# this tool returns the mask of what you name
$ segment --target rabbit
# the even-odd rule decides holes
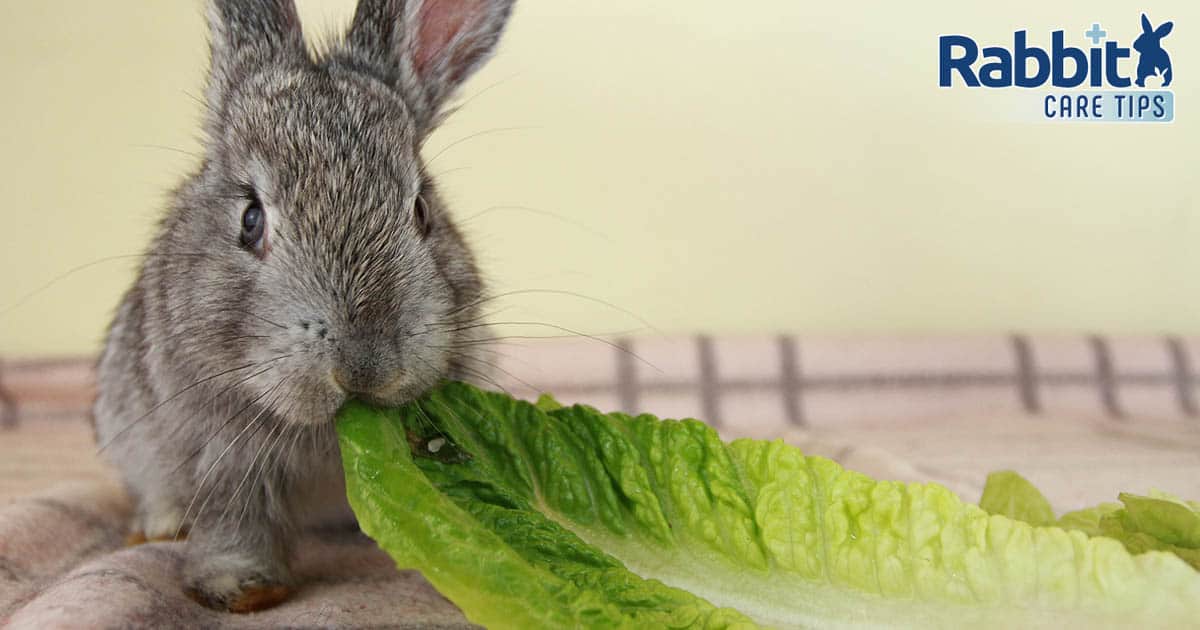
[[[1143,31],[1133,43],[1133,48],[1139,52],[1139,59],[1136,70],[1137,74],[1136,83],[1137,87],[1145,87],[1146,78],[1162,73],[1162,88],[1170,85],[1172,78],[1171,60],[1168,54],[1161,46],[1161,40],[1169,34],[1173,27],[1173,22],[1169,21],[1162,24],[1155,30],[1147,16],[1142,13],[1141,22]]]
[[[98,393],[93,410],[99,447],[117,469],[136,506],[133,541],[184,538],[182,574],[187,595],[210,608],[244,613],[282,603],[296,587],[288,558],[301,527],[330,515],[353,527],[332,418],[350,396],[384,406],[410,401],[445,378],[470,380],[486,369],[477,349],[490,338],[479,312],[484,289],[475,259],[449,214],[418,153],[422,142],[442,119],[447,100],[493,53],[512,10],[513,0],[360,0],[346,36],[319,54],[307,48],[293,0],[209,0],[211,62],[205,91],[204,150],[198,168],[175,190],[135,281],[118,306],[98,364]]]

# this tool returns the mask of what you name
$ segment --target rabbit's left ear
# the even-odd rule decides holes
[[[1161,39],[1171,32],[1173,25],[1173,21],[1168,21],[1158,27],[1154,32],[1157,37]]]
[[[352,59],[362,61],[399,91],[416,119],[420,133],[426,132],[436,123],[440,110],[457,88],[489,58],[511,13],[514,0],[360,0],[347,40],[347,51]]]
[[[1153,27],[1146,14],[1143,13],[1141,16],[1141,23],[1144,33],[1151,33],[1154,31]]]
[[[306,47],[300,22],[293,0],[210,0],[208,4],[211,61],[207,93],[210,110],[219,111],[227,92],[247,75],[266,66],[293,63],[307,59]]]

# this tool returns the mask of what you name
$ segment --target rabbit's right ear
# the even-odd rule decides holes
[[[1141,23],[1144,33],[1148,34],[1153,33],[1154,29],[1146,14],[1143,13],[1141,16]]]
[[[285,64],[302,59],[307,55],[300,21],[293,0],[210,0],[208,4],[208,19],[210,34],[211,62],[207,94],[210,111],[219,112],[229,88],[250,71],[269,65]]]
[[[1170,33],[1173,28],[1173,23],[1171,20],[1160,25],[1154,32],[1159,39],[1163,38]]]
[[[347,52],[352,61],[367,68],[398,90],[416,120],[419,133],[425,133],[435,124],[442,107],[460,85],[489,58],[511,13],[514,0],[360,0],[347,40]]]

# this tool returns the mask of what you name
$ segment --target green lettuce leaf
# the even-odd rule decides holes
[[[1105,536],[1121,542],[1130,553],[1139,554],[1151,551],[1169,552],[1179,557],[1196,569],[1200,571],[1200,511],[1191,505],[1162,493],[1151,493],[1150,497],[1123,493],[1118,496],[1123,504],[1105,504],[1108,508],[1102,507],[1093,527],[1089,522],[1087,532],[1091,535]],[[1066,514],[1060,521],[1060,526],[1071,529],[1083,513],[1092,512],[1085,510]]]
[[[557,410],[563,407],[551,394],[541,394],[535,404],[538,409],[544,411],[549,412]]]
[[[1195,503],[1183,501],[1166,493],[1152,492],[1146,497],[1122,492],[1119,496],[1121,503],[1105,503],[1095,507],[1067,513],[1056,521],[1050,504],[1035,486],[1015,472],[1002,470],[989,476],[979,505],[989,513],[1002,515],[1036,525],[1055,525],[1067,530],[1079,531],[1090,536],[1101,536],[1117,540],[1132,554],[1160,551],[1172,553],[1200,571],[1200,511]]]
[[[1123,509],[1122,505],[1117,503],[1102,503],[1095,507],[1066,513],[1058,521],[1058,526],[1070,530],[1078,530],[1090,536],[1098,536],[1105,535],[1101,523],[1105,521],[1106,516]]]
[[[1052,525],[1055,521],[1055,515],[1049,502],[1034,485],[1013,471],[991,472],[986,482],[979,505],[988,513],[1002,515],[1034,525]]]
[[[988,514],[938,485],[876,481],[779,442],[740,440],[727,444],[702,423],[602,413],[584,406],[534,405],[452,382],[399,409],[379,410],[352,403],[340,413],[338,426],[350,500],[362,526],[403,568],[417,568],[473,621],[491,628],[610,628],[889,627],[1180,627],[1200,618],[1200,575],[1174,555],[1157,551],[1133,556],[1118,541]]]
[[[1118,497],[1125,507],[1121,518],[1122,524],[1129,530],[1144,533],[1165,544],[1192,549],[1200,549],[1200,511],[1192,505],[1164,493],[1155,492],[1148,496],[1141,496],[1124,493]]]

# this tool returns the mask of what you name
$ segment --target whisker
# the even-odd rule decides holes
[[[471,360],[489,367],[500,372],[537,393],[546,393],[546,389],[532,384],[515,375],[497,364],[472,355],[464,352],[448,349],[449,353],[454,357],[465,360]]]
[[[430,175],[431,179],[438,180],[451,173],[466,171],[471,170],[472,167],[468,166],[461,166],[457,167],[446,169]]]
[[[518,363],[526,367],[537,370],[540,369],[529,361],[519,356],[516,356],[510,353],[502,352],[496,348],[488,347],[486,343],[479,343],[471,346],[441,345],[432,345],[432,347],[449,351],[466,351],[491,354],[496,360],[502,360],[507,362]],[[500,346],[501,345],[516,345],[512,344],[495,343],[490,345]],[[485,342],[488,340],[477,340],[481,342]]]
[[[583,337],[601,343],[621,352],[635,359],[660,373],[666,373],[660,368],[639,355],[616,343],[599,337],[561,326],[542,322],[520,321],[513,322],[497,322],[490,324],[475,324],[442,332],[457,332],[496,325],[515,326],[543,326],[563,331],[577,337]]]
[[[96,450],[96,454],[101,453],[113,442],[137,424],[165,405],[187,392],[204,383],[228,374],[251,368],[260,367],[293,356],[289,354],[280,356],[266,361],[248,364],[234,368],[200,379],[152,407],[142,415],[121,429]],[[237,386],[254,378],[273,368],[268,367],[263,370],[255,373],[246,378],[236,382],[214,395],[210,402]]]
[[[431,403],[438,402],[439,406],[449,414],[453,418],[461,424],[465,426],[469,426],[467,422],[451,407],[443,403],[441,403],[433,399],[427,399],[426,401]],[[422,403],[418,403],[418,409],[425,413]],[[475,411],[477,419],[481,417],[480,411],[476,410]]]
[[[241,488],[249,477],[252,470],[262,450],[270,439],[276,428],[272,427],[271,432],[267,435],[263,445],[255,455],[247,469],[247,473],[239,483],[229,503],[231,505],[236,502],[238,496],[240,496]],[[276,421],[276,426],[283,427],[286,431],[287,423],[286,418],[296,404],[296,400],[294,399],[280,414],[273,414]],[[265,409],[273,408],[284,397],[284,392],[281,388],[272,398],[270,402],[265,405]],[[224,519],[225,511],[224,509],[218,522]],[[288,375],[284,380],[294,375],[294,372]],[[254,484],[250,486],[253,488]]]
[[[460,365],[456,368],[467,375],[475,378],[482,382],[486,383],[512,397],[516,397],[514,393],[504,386],[496,381],[488,375],[477,369],[462,365]]]
[[[476,339],[455,340],[451,346],[465,348],[474,346],[501,345],[514,348],[522,348],[522,344],[510,343],[511,340],[541,340],[578,339],[580,335],[566,334],[560,335],[507,335]],[[624,336],[638,332],[642,329],[629,329],[631,330],[601,333],[600,336]]]
[[[582,223],[569,218],[558,213],[525,206],[513,205],[495,205],[460,220],[459,224],[467,224],[480,218],[497,211],[519,211],[554,219],[583,231],[610,244],[616,244],[615,240],[608,235],[601,232]]]
[[[538,129],[534,126],[516,126],[510,127],[493,128],[474,133],[450,143],[442,148],[432,157],[424,161],[425,168],[431,165],[442,155],[452,148],[467,141],[491,134]]]
[[[296,429],[292,442],[288,446],[289,451],[283,465],[286,470],[289,470],[293,469],[293,457],[301,440],[302,436],[306,435],[309,430],[308,425],[299,425]]]
[[[502,298],[523,295],[534,295],[538,294],[567,296],[576,298],[602,305],[631,317],[647,328],[662,336],[663,332],[650,322],[636,313],[605,300],[566,290],[552,289],[520,289],[491,295],[471,303],[452,310],[446,315],[451,315],[459,311]]]
[[[435,432],[441,437],[449,441],[449,436],[444,432],[441,429],[432,419],[424,409],[421,400],[415,401],[415,407],[421,417],[430,427]]]
[[[166,254],[160,253],[149,253],[109,256],[70,268],[21,297],[14,303],[0,310],[0,318],[4,317],[23,305],[36,296],[77,273],[106,263],[135,258],[150,258],[155,256],[176,257],[208,257],[212,254],[187,253],[175,252]]]
[[[263,478],[263,474],[278,462],[281,451],[279,445],[287,434],[291,427],[283,420],[280,424],[282,428],[273,441],[269,435],[266,441],[270,442],[270,447],[267,451],[261,465],[258,466],[258,471],[255,475],[254,481],[251,483],[248,500],[243,502],[235,526],[235,530],[241,525],[255,492]]]
[[[203,159],[204,156],[201,154],[173,147],[163,145],[151,144],[133,144],[129,146],[134,148],[151,149],[155,149],[184,155],[198,159]]]
[[[424,420],[428,423],[430,427],[442,437],[448,439],[450,438],[444,433],[440,429],[427,415],[425,415],[420,405],[419,398],[415,401],[417,410],[420,412]],[[414,358],[420,361],[432,370],[436,371],[434,367],[418,355],[414,355]]]
[[[231,506],[235,503],[241,492],[243,487],[250,477],[255,468],[255,464],[269,443],[276,430],[284,426],[284,422],[276,421],[256,451],[250,462],[246,467],[246,471],[239,483],[217,519],[217,523],[224,521],[226,515]],[[197,516],[198,521],[203,509],[203,505]]]
[[[289,377],[285,376],[274,386],[255,397],[235,413],[215,430],[210,435],[201,445],[182,461],[180,462],[172,472],[176,472],[185,464],[201,452],[230,424],[245,411],[276,390]],[[262,411],[258,416],[261,417]],[[258,420],[257,416],[254,420]]]
[[[256,426],[255,433],[264,425],[251,422],[247,422],[246,425],[225,448],[208,468],[206,472],[202,477],[192,498],[188,505],[175,536],[177,538],[187,520],[196,501],[212,473],[228,453],[242,438],[249,429]],[[215,492],[215,487],[209,491],[204,502],[201,507],[201,511]]]
[[[211,113],[215,113],[211,105],[207,100],[196,95],[187,90],[180,90],[183,94],[193,101],[203,109]]]
[[[250,427],[255,427],[255,430],[250,434],[252,439],[259,432],[266,423],[259,423],[258,420],[278,401],[278,397],[273,394],[292,376],[292,372],[282,378],[273,387],[269,389],[236,414],[228,421],[215,431],[205,443],[205,447],[218,434],[235,418],[256,401],[268,395],[274,395],[270,403],[264,406],[256,416],[247,422],[245,427],[239,432],[235,438],[221,453],[218,457],[208,469],[198,485],[196,491],[180,525],[180,529],[187,522],[187,518],[190,513],[192,506],[203,489],[208,478],[227,454],[242,438]],[[214,486],[208,493],[197,512],[195,520],[195,524],[199,524],[200,521],[209,501],[215,495],[216,489]],[[187,459],[196,456],[194,454]],[[216,522],[220,523],[221,518]],[[178,531],[175,537],[178,538]],[[221,517],[223,518],[224,510]],[[237,494],[235,491],[235,498]]]
[[[512,306],[508,306],[491,312],[477,314],[471,317],[446,321],[441,321],[429,322],[424,325],[425,330],[420,332],[411,333],[406,337],[413,337],[434,332],[445,332],[439,327],[454,326],[460,326],[475,323],[482,323],[486,320],[502,313],[507,310],[511,310]]]
[[[287,330],[287,327],[272,320],[266,318],[254,312],[246,310],[229,308],[228,310],[236,312],[240,312],[248,315],[275,327],[282,329]]]
[[[440,327],[433,332],[441,332],[447,327],[451,328],[461,326],[478,323],[486,323],[491,319],[510,309],[510,307],[486,313],[480,313],[474,316],[450,321],[434,322],[427,325],[426,330],[433,327]]]
[[[469,104],[495,88],[515,78],[522,73],[516,72],[485,87],[473,95],[458,103],[450,107],[445,115],[448,116],[463,110]]]

